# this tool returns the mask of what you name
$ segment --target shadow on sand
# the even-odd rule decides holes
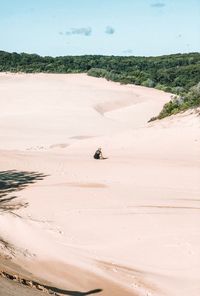
[[[16,200],[18,196],[12,195],[13,193],[22,190],[28,186],[28,185],[33,184],[37,181],[42,179],[47,176],[41,173],[35,172],[20,171],[12,170],[2,171],[0,173],[0,211],[7,211],[12,213],[12,211],[27,206],[27,204]],[[98,293],[102,291],[102,289],[97,289],[86,292],[73,291],[60,289],[59,288],[43,285],[41,286],[54,293],[55,296],[60,294],[64,295],[79,296],[90,295]],[[8,249],[12,247],[9,244],[0,237],[0,242]],[[15,278],[11,275],[7,274],[6,277],[11,280]],[[23,279],[21,283],[24,285],[27,285],[27,281]],[[32,283],[37,287],[39,284],[35,282]]]
[[[90,295],[98,293],[102,291],[102,289],[97,289],[91,290],[87,292],[73,291],[61,289],[54,287],[41,284],[37,283],[39,282],[27,280],[23,278],[21,278],[15,275],[13,275],[3,271],[0,271],[0,277],[3,277],[8,279],[9,280],[17,282],[24,286],[32,287],[33,288],[41,291],[51,295],[57,296],[64,295],[79,296]]]
[[[102,289],[96,289],[86,292],[73,291],[65,290],[53,287],[47,286],[43,286],[47,289],[51,291],[52,291],[57,294],[58,293],[64,295],[78,296],[91,295],[99,293],[103,291]]]
[[[0,174],[0,211],[10,211],[14,210],[27,206],[27,203],[17,202],[14,200],[18,197],[14,195],[10,195],[14,192],[16,192],[22,190],[28,186],[30,184],[32,184],[39,180],[41,180],[45,177],[48,176],[41,173],[35,172],[19,171],[13,170],[9,170],[7,171],[1,171]]]

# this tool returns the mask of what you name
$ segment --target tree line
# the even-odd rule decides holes
[[[9,53],[4,51],[0,51],[0,72],[4,72],[47,73],[87,73],[92,76],[97,77],[103,77],[107,79],[125,84],[129,83],[143,86],[156,88],[165,91],[173,93],[182,98],[180,102],[184,101],[184,106],[189,104],[187,101],[193,91],[192,88],[200,82],[200,53],[176,54],[155,57],[115,56],[87,55],[79,56],[69,56],[53,57],[47,56],[43,57],[36,54],[18,53]],[[180,109],[177,106],[173,111]]]

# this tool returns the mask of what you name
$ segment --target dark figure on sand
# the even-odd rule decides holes
[[[108,159],[104,157],[103,158],[102,149],[101,148],[98,148],[95,153],[94,156],[95,159]]]

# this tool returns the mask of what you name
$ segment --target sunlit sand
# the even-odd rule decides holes
[[[82,74],[9,74],[1,73],[0,78],[0,99],[1,103],[0,124],[0,171],[32,172],[42,174],[41,179],[14,193],[18,198],[13,199],[16,207],[0,212],[0,236],[14,247],[12,258],[13,262],[20,266],[32,276],[64,291],[94,292],[95,295],[188,296],[198,296],[200,291],[200,181],[200,122],[198,112],[192,111],[151,123],[147,123],[150,118],[158,114],[171,95],[154,89],[130,85],[122,85]],[[93,160],[94,152],[100,145],[107,160]],[[9,250],[2,248],[2,252],[9,254]]]

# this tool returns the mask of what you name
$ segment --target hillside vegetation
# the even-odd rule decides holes
[[[37,73],[41,72],[50,73],[87,73],[92,76],[99,77],[103,77],[107,79],[125,84],[130,83],[148,87],[152,87],[172,93],[176,95],[164,108],[158,116],[152,119],[160,118],[200,105],[200,93],[199,89],[200,75],[200,53],[178,54],[168,55],[156,57],[136,57],[108,56],[92,55],[78,56],[48,57],[50,56],[42,57],[36,54],[16,53],[9,53],[4,51],[0,51],[0,72],[14,72]]]

